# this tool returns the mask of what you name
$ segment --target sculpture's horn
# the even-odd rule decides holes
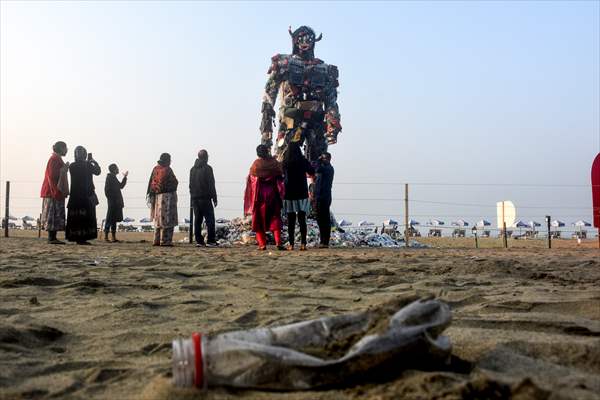
[[[322,38],[322,32],[315,40],[315,42],[317,42],[321,40]]]
[[[291,37],[292,36],[293,37],[292,29],[290,25],[288,28],[288,31]]]

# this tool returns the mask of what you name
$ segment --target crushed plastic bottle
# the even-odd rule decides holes
[[[179,387],[195,387],[224,386],[278,390],[299,390],[339,384],[375,369],[408,367],[430,357],[437,360],[448,360],[451,352],[450,338],[440,335],[451,323],[451,313],[447,304],[435,299],[420,299],[410,303],[391,315],[382,320],[372,311],[322,318],[281,326],[223,333],[212,336],[194,333],[191,339],[177,339],[173,341],[173,383]],[[341,348],[346,353],[339,353]]]

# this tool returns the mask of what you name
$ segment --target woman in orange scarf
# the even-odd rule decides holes
[[[148,184],[147,195],[149,205],[151,209],[151,218],[154,220],[155,230],[153,246],[173,246],[172,241],[174,227],[178,224],[177,203],[177,193],[178,181],[173,171],[170,166],[171,162],[171,156],[167,153],[163,153],[153,170]]]
[[[256,150],[258,157],[253,163],[250,169],[245,192],[244,205],[244,209],[245,215],[252,215],[252,230],[255,232],[259,250],[266,250],[266,231],[272,231],[278,250],[285,250],[281,242],[281,225],[282,227],[281,215],[282,199],[284,194],[283,173],[282,166],[275,158],[270,155],[269,148],[264,145],[259,145]]]

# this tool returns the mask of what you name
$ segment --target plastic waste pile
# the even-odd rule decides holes
[[[330,246],[335,247],[347,247],[351,248],[360,247],[384,247],[389,248],[404,247],[404,238],[397,239],[393,238],[387,233],[376,233],[371,229],[358,229],[354,230],[350,229],[343,230],[338,227],[334,227],[331,233]],[[220,246],[225,246],[239,244],[253,245],[256,244],[255,236],[251,228],[251,216],[241,218],[235,218],[231,220],[221,220],[216,222],[216,236]],[[312,219],[308,219],[307,224],[307,240],[309,247],[318,245],[319,241],[319,230],[316,221]],[[410,240],[410,247],[419,248],[428,247],[414,240]],[[287,229],[284,222],[284,228],[282,231],[282,240],[287,243]],[[297,234],[296,243],[300,242],[300,235],[298,225],[296,228]]]
[[[451,324],[451,313],[447,304],[435,299],[420,299],[406,304],[394,304],[395,308],[385,307],[377,308],[363,312],[322,318],[276,327],[262,328],[211,335],[193,334],[191,339],[177,339],[173,341],[173,383],[180,387],[197,387],[224,386],[278,390],[302,390],[354,382],[359,379],[409,368],[428,367],[450,361],[451,345],[449,338],[440,334]]]

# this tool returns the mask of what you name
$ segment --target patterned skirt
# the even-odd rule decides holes
[[[304,199],[288,200],[283,200],[283,209],[285,213],[294,213],[303,212],[309,214],[311,207],[310,202],[308,198]]]
[[[153,207],[151,210],[151,216],[154,221],[154,226],[157,228],[171,228],[178,225],[177,200],[177,192],[171,192],[169,193],[165,193],[157,194],[155,198]]]
[[[43,228],[48,231],[65,231],[65,201],[51,198],[43,198],[42,208],[41,223]]]

